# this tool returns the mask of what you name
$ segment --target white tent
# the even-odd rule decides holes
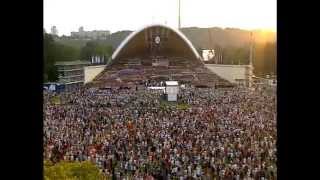
[[[169,101],[177,101],[177,95],[179,91],[179,88],[178,81],[167,81],[165,82],[166,86],[166,92],[168,100]]]

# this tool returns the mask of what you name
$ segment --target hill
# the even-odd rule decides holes
[[[132,31],[119,31],[109,35],[106,40],[96,40],[97,43],[104,45],[110,45],[115,49]],[[76,47],[74,48],[80,49],[86,45],[86,43],[90,41],[91,40],[85,39],[78,39],[64,38],[61,38],[57,39],[57,41],[58,43],[63,44],[69,46]]]
[[[226,47],[230,46],[237,47],[241,47],[248,46],[250,41],[250,31],[233,28],[227,28],[223,29],[218,27],[204,28],[191,27],[189,28],[182,28],[181,30],[185,35],[193,44],[197,48],[210,49],[214,49],[214,46]],[[254,30],[253,33],[256,43],[276,42],[276,33],[272,32],[266,32],[258,30]]]
[[[233,28],[225,28],[225,29],[217,27],[208,28],[189,27],[181,29],[182,33],[188,38],[197,49],[199,48],[208,49],[213,49],[217,45],[224,47],[230,46],[237,47],[243,47],[249,45],[250,35],[250,31],[246,30],[239,29]],[[120,31],[110,34],[107,38],[107,40],[99,40],[99,42],[103,44],[110,45],[115,49],[132,31],[126,30],[124,31]],[[274,42],[276,41],[276,32],[266,32],[259,30],[255,30],[253,34],[257,43]],[[73,46],[79,48],[83,47],[89,40],[79,40],[60,38],[57,42],[67,45]]]
[[[84,46],[85,46],[85,44],[90,40],[76,39],[72,39],[58,38],[60,39],[56,39],[56,42],[67,46],[71,46],[75,48],[80,49]]]

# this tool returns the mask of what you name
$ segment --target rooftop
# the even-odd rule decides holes
[[[166,81],[166,85],[173,86],[177,86],[178,85],[178,81]]]

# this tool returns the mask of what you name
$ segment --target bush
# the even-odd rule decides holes
[[[99,171],[98,167],[93,164],[90,162],[60,162],[54,165],[49,161],[45,161],[44,164],[44,179],[47,180],[99,180],[106,180],[107,178]]]

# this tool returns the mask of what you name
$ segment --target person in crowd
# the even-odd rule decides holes
[[[44,93],[44,158],[55,162],[62,161],[90,161],[96,164],[106,175],[121,179],[125,178],[134,179],[210,179],[214,178],[219,179],[276,179],[276,96],[260,92],[243,91],[237,88],[224,89],[196,88],[189,86],[179,91],[178,103],[187,104],[189,108],[183,110],[173,106],[164,106],[161,98],[162,92],[157,90],[151,90],[139,88],[115,90],[115,89],[102,90],[94,88],[83,88],[70,92],[65,92],[58,94],[48,92]],[[55,104],[51,99],[58,96],[61,103]],[[159,85],[155,82],[147,82],[146,84]]]

